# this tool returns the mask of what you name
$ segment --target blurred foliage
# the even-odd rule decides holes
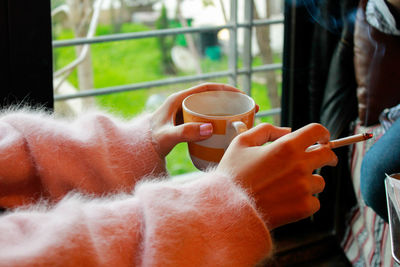
[[[52,10],[66,3],[66,0],[51,0],[51,10]]]
[[[171,57],[171,50],[174,44],[175,40],[175,35],[171,35],[173,36],[161,36],[157,38],[160,51],[161,55],[161,61],[163,72],[166,74],[176,74],[176,70]],[[167,12],[165,5],[162,6],[162,7],[160,16],[156,22],[156,28],[159,29],[168,29],[169,27]]]

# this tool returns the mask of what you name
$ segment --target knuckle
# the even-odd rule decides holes
[[[298,179],[297,189],[301,192],[305,193],[306,195],[310,193],[311,191],[311,185],[309,180],[304,178],[302,179]]]
[[[235,143],[241,146],[248,146],[255,142],[254,141],[253,137],[249,131],[246,131],[236,136],[233,140]]]
[[[199,89],[200,89],[200,88],[204,90],[211,90],[213,86],[213,83],[209,82],[206,82],[202,83],[198,86],[194,88]]]
[[[274,130],[274,126],[272,124],[268,123],[264,123],[260,124],[260,126],[264,132],[268,133],[273,131]]]
[[[190,137],[192,133],[192,131],[191,127],[182,127],[181,131],[180,132],[180,136],[185,139],[186,138]]]
[[[285,154],[290,155],[295,152],[298,148],[298,147],[294,141],[293,140],[289,140],[285,142],[282,145],[282,149]]]
[[[245,145],[247,143],[247,139],[248,139],[246,135],[247,134],[240,134],[234,138],[232,142],[239,145]]]
[[[264,122],[262,123],[261,124],[260,122],[259,127],[264,127],[262,128],[268,129],[272,128],[272,125],[270,123],[266,123]]]
[[[318,130],[326,130],[326,128],[320,124],[318,123],[313,122],[315,123],[310,123],[310,128]]]
[[[322,125],[318,123],[313,122],[309,124],[311,128],[318,128],[322,126]]]
[[[171,94],[170,94],[167,99],[167,100],[171,101],[176,99],[178,97],[179,93],[180,92],[175,92]]]
[[[327,137],[329,141],[330,137],[330,133],[328,129],[327,128],[320,124],[317,124],[320,125],[317,127],[319,127],[318,129],[321,135],[323,135]]]
[[[178,94],[180,93],[174,93],[170,95],[169,95],[165,101],[165,104],[168,106],[173,106],[174,104],[177,100],[179,96]]]
[[[311,172],[308,166],[309,165],[305,163],[307,162],[302,161],[298,161],[297,163],[296,161],[295,168],[296,172],[300,175],[303,176],[307,175]]]
[[[319,135],[329,135],[329,131],[321,124],[317,123],[310,123],[309,126],[310,131],[314,132],[315,133],[319,133]]]

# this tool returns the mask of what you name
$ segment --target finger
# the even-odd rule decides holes
[[[192,94],[197,93],[208,91],[230,91],[243,93],[243,92],[236,88],[232,86],[226,84],[216,83],[205,83],[200,85],[199,85],[179,92],[174,95],[174,100],[175,104],[176,102],[180,103],[188,96]]]
[[[240,140],[240,141],[249,146],[260,146],[266,143],[267,142],[273,141],[289,133],[290,133],[291,129],[286,127],[278,127],[267,123],[263,123],[243,133],[239,136]]]
[[[320,124],[315,123],[311,123],[295,131],[291,134],[290,138],[295,138],[297,142],[297,143],[300,147],[305,149],[312,145],[316,143],[320,143],[323,144],[329,142],[330,137],[330,133],[329,132],[325,127]]]
[[[317,174],[310,174],[298,176],[289,176],[279,180],[269,185],[261,190],[261,194],[270,195],[268,193],[273,185],[280,194],[285,195],[285,199],[288,201],[296,201],[306,195],[312,195],[320,193],[324,190],[325,186],[325,182],[322,176]],[[283,201],[280,199],[269,199],[268,201],[273,204],[274,202],[278,203]]]
[[[230,85],[221,83],[205,83],[191,88],[187,90],[197,90],[214,91],[216,90],[231,91],[244,93],[242,91]]]
[[[322,145],[316,149],[313,150],[306,153],[307,160],[310,162],[310,167],[313,169],[317,169],[327,165],[330,166],[336,166],[338,162],[338,159],[335,153],[327,146]]]
[[[211,137],[213,130],[212,124],[210,123],[184,123],[184,124],[174,127],[170,130],[169,137],[174,140],[176,144],[182,142],[192,142],[204,140],[210,137]]]
[[[276,208],[266,212],[267,219],[267,224],[269,229],[271,230],[283,225],[301,220],[310,216],[316,212],[320,209],[320,204],[319,199],[313,196],[308,196],[298,200],[294,202],[293,201],[283,200],[283,202],[279,203],[280,208]]]
[[[325,181],[322,176],[317,174],[313,174],[310,178],[311,190],[311,194],[316,194],[320,193],[324,190],[325,186]]]
[[[310,196],[302,203],[303,205],[303,214],[300,214],[300,217],[306,218],[312,215],[317,212],[320,208],[320,202],[318,198],[314,196]]]
[[[293,213],[288,216],[292,216],[292,222],[300,220],[308,217],[312,215],[320,209],[320,202],[318,198],[314,196],[308,196],[304,198],[303,198],[295,203],[293,203],[293,208],[292,212]]]

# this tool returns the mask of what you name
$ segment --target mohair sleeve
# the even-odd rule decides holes
[[[71,190],[97,195],[101,195],[119,191],[130,192],[137,181],[141,178],[148,175],[159,175],[165,172],[165,160],[160,159],[154,148],[151,138],[148,115],[144,115],[131,121],[123,122],[109,116],[93,113],[84,115],[73,121],[57,120],[43,113],[19,111],[0,115],[0,207],[8,208],[31,203],[43,198],[56,202]]]
[[[268,230],[255,209],[251,200],[241,188],[232,182],[230,178],[215,172],[209,172],[194,180],[183,183],[163,180],[144,181],[137,185],[133,193],[100,199],[90,199],[77,195],[68,195],[52,208],[48,209],[38,207],[14,211],[0,217],[0,266],[168,266],[178,267],[193,266],[253,266],[268,257],[271,252],[271,240]]]

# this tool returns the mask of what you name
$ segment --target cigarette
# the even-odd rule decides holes
[[[354,143],[367,140],[373,137],[373,134],[371,133],[361,133],[363,134],[359,134],[346,137],[334,140],[329,141],[327,144],[319,144],[313,145],[307,148],[307,151],[311,151],[315,149],[316,149],[322,145],[327,146],[332,149],[348,145],[354,144]]]

